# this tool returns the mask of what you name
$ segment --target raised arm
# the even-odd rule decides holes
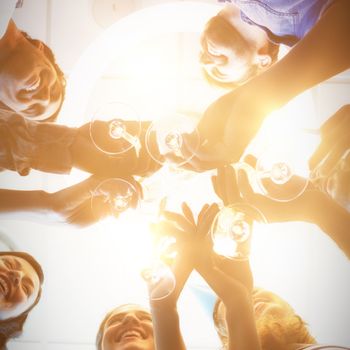
[[[230,163],[238,161],[247,145],[257,133],[264,119],[269,113],[285,104],[290,100],[307,89],[341,72],[350,67],[350,42],[347,37],[350,30],[350,2],[346,0],[339,0],[334,2],[308,34],[297,44],[279,61],[262,73],[240,87],[224,95],[210,105],[204,113],[198,126],[202,144],[195,157],[190,161],[192,169],[199,171],[219,166],[223,162]]]
[[[252,302],[251,296],[251,292],[248,287],[234,277],[236,275],[229,275],[220,268],[211,263],[207,260],[196,265],[196,269],[222,301],[225,306],[225,315],[228,338],[228,350],[260,350],[260,345],[257,333]],[[248,269],[250,274],[249,263],[245,262],[240,266],[247,273]],[[233,269],[237,271],[239,267],[234,265]],[[229,264],[235,264],[234,260],[229,262]]]
[[[176,286],[174,291],[166,298],[159,300],[151,300],[151,309],[154,328],[154,334],[157,350],[182,350],[186,349],[181,333],[180,325],[180,321],[177,309],[177,301],[186,282],[191,273],[194,268],[195,258],[200,250],[200,244],[196,244],[199,231],[204,227],[198,223],[205,217],[211,221],[217,210],[216,205],[205,205],[202,209],[199,215],[197,225],[189,207],[184,203],[182,207],[183,215],[167,212],[163,214],[168,221],[162,222],[157,226],[157,231],[161,231],[167,235],[176,237],[177,241],[177,256],[174,264],[172,268],[176,281]]]

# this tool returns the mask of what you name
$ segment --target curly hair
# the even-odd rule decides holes
[[[28,309],[18,316],[3,320],[0,320],[0,350],[6,349],[6,343],[12,338],[20,336],[22,332],[24,324],[27,318],[29,313],[36,305],[39,301],[41,297],[41,287],[40,288],[37,297],[33,303]],[[11,252],[0,252],[0,256],[8,255],[21,258],[27,261],[33,268],[39,277],[40,285],[44,282],[44,276],[43,271],[40,265],[30,254],[23,252]]]
[[[258,336],[263,350],[281,350],[286,349],[289,344],[315,344],[316,342],[309,332],[307,325],[301,318],[301,317],[295,314],[293,316],[281,318],[276,318],[270,315],[267,315],[258,319],[256,323]]]
[[[62,96],[61,103],[58,109],[53,115],[46,119],[44,120],[47,122],[53,122],[56,120],[59,113],[63,104],[64,98],[65,97],[66,81],[63,71],[60,68],[56,62],[55,56],[53,52],[43,41],[36,39],[31,38],[26,32],[22,31],[21,30],[22,35],[33,45],[37,47],[39,43],[43,48],[42,51],[45,56],[50,62],[54,68],[56,72],[58,80],[60,83]]]
[[[256,327],[258,336],[262,350],[284,350],[291,344],[316,344],[315,340],[309,332],[307,325],[297,314],[290,316],[282,317],[282,318],[268,314],[256,320]],[[220,318],[218,314],[218,310],[221,300],[217,298],[213,311],[213,320],[224,349],[227,349],[228,341],[227,335],[220,332]]]

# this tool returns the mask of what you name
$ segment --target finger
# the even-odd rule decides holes
[[[182,168],[193,171],[200,172],[217,168],[225,165],[229,163],[227,159],[226,155],[221,155],[222,152],[220,147],[215,147],[215,146],[211,149],[205,145],[201,145],[198,149],[195,150],[190,148],[192,146],[189,146],[189,150],[185,147],[189,145],[185,145],[182,150],[185,159],[188,159],[187,162],[181,165]],[[215,149],[218,148],[218,151]]]
[[[241,169],[239,169],[237,173],[237,180],[239,184],[240,191],[244,198],[248,200],[248,201],[254,196],[254,192],[249,182],[248,177],[248,176],[245,170]]]
[[[249,165],[254,168],[255,168],[257,160],[258,159],[254,156],[250,154],[248,154],[244,157],[243,162]]]
[[[218,206],[215,202],[214,204],[210,205],[207,209],[204,216],[203,216],[201,220],[198,224],[197,230],[201,236],[206,235],[209,231],[214,218],[218,212],[219,211]]]
[[[190,233],[193,232],[194,228],[191,222],[190,222],[182,215],[177,213],[165,211],[163,214],[164,217],[168,220],[172,221],[176,223],[178,227],[185,231]]]
[[[316,150],[311,157],[309,161],[309,166],[312,171],[314,171],[318,165],[322,163],[333,145],[338,143],[338,139],[344,135],[349,135],[350,131],[350,105],[346,105],[339,110],[322,125],[321,130],[322,141]]]
[[[227,196],[226,179],[226,175],[225,168],[223,167],[219,167],[217,170],[217,185],[216,183],[217,189],[217,193],[224,204],[225,205],[227,204],[228,200]]]
[[[320,129],[321,131],[322,138],[327,137],[327,136],[332,134],[332,131],[338,128],[338,126],[343,125],[344,121],[350,117],[350,105],[344,105],[334,114],[327,120],[324,122]]]
[[[206,161],[201,159],[194,154],[188,157],[186,156],[187,152],[182,152],[182,157],[179,157],[175,155],[170,153],[166,155],[166,159],[171,162],[177,164],[180,168],[191,171],[200,172],[201,172],[217,168],[218,167],[227,164],[227,162],[219,161]]]
[[[94,203],[94,206],[91,205],[91,200],[87,200],[83,202],[72,210],[69,211],[67,218],[67,222],[79,227],[85,227],[95,223],[111,214],[110,206],[102,200],[98,199],[98,203]]]
[[[190,208],[186,202],[183,202],[182,205],[182,210],[184,215],[187,219],[192,225],[195,225],[195,220],[192,212]]]
[[[102,180],[103,179],[96,176],[90,176],[90,177],[81,182],[67,188],[60,190],[54,194],[58,196],[62,195],[62,200],[64,200],[67,209],[74,207],[78,204],[87,200],[91,198],[91,195]]]
[[[189,160],[185,163],[180,166],[180,168],[190,171],[198,172],[199,173],[217,168],[226,164],[227,163],[214,161],[212,162],[208,162],[201,160],[195,156]]]
[[[320,176],[324,176],[326,177],[330,175],[335,169],[338,163],[346,153],[349,149],[350,144],[349,135],[343,135],[343,137],[329,150],[328,154],[319,165],[317,168],[317,172]]]
[[[330,150],[331,146],[329,143],[324,140],[321,141],[321,142],[310,158],[308,164],[309,162],[309,167],[311,171],[315,171],[317,167],[321,165]]]
[[[235,171],[232,166],[226,166],[224,170],[225,172],[225,180],[226,196],[226,200],[228,202],[223,204],[227,205],[232,204],[241,200],[240,195],[240,194],[237,183],[236,175]]]
[[[202,222],[209,207],[209,204],[205,204],[202,208],[199,214],[198,213],[197,225],[201,224],[199,223]]]
[[[223,190],[220,181],[220,177],[217,175],[213,175],[211,178],[212,184],[214,191],[219,198],[222,202],[226,202],[225,201]],[[217,174],[219,171],[219,167],[217,170]]]

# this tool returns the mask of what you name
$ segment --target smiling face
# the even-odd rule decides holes
[[[256,50],[254,46],[250,45],[231,24],[220,16],[214,16],[208,23],[201,37],[201,43],[200,62],[203,68],[210,78],[221,83],[242,83],[252,76],[256,74],[257,66],[255,62]]]
[[[154,344],[152,320],[150,313],[146,310],[135,305],[123,305],[112,312],[104,324],[101,346],[101,350],[155,350]]]
[[[32,45],[24,36],[10,52],[8,56],[1,62],[0,75],[0,101],[11,110],[24,117],[35,120],[44,120],[50,117],[57,112],[61,105],[63,97],[63,88],[62,83],[57,74],[55,68],[43,52],[43,46],[38,41],[38,46]]]
[[[0,258],[0,320],[3,320],[15,317],[21,314],[32,306],[38,295],[40,287],[40,283],[39,276],[31,265],[25,260],[21,258],[9,255],[2,255]]]

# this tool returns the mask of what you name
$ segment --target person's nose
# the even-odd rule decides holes
[[[45,68],[41,71],[40,76],[41,81],[40,88],[40,89],[33,94],[32,99],[32,100],[36,100],[36,102],[40,102],[41,104],[46,105],[48,104],[50,99],[51,89],[54,83],[55,83],[55,79],[53,78],[52,73],[49,69]]]
[[[18,287],[21,281],[23,276],[23,272],[22,271],[12,270],[14,271],[9,271],[9,278],[10,280],[14,286],[14,287]]]
[[[40,90],[40,91],[37,96],[36,96],[39,101],[45,102],[49,100],[50,92],[50,88],[47,86],[43,86]]]
[[[123,324],[125,325],[126,324],[133,324],[138,325],[140,322],[136,315],[132,314],[128,314],[127,316],[126,314],[123,320]]]
[[[204,65],[208,65],[213,64],[213,60],[212,59],[207,53],[203,51],[203,52],[200,53],[199,60],[200,64]]]

